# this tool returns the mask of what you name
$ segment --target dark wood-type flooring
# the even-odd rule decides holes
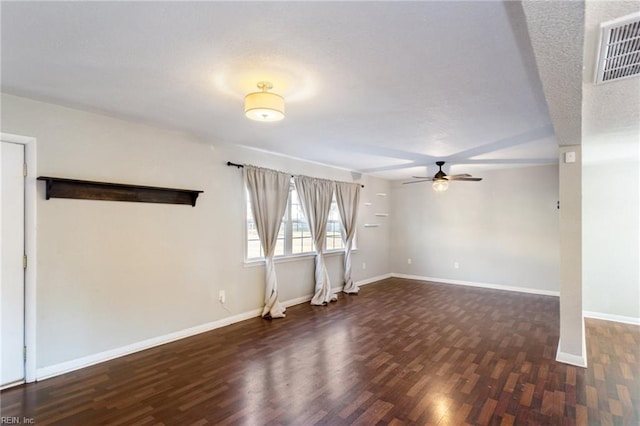
[[[555,362],[559,327],[558,298],[396,279],[390,279],[363,287],[359,296],[340,296],[338,301],[322,308],[303,304],[289,308],[285,319],[270,321],[256,318],[37,383],[12,388],[1,393],[2,416],[34,417],[36,425],[194,425],[217,424],[276,425],[373,425],[377,424],[480,425],[588,425],[638,425],[640,421],[640,327],[587,319],[588,370]]]

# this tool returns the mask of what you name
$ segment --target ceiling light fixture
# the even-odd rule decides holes
[[[246,95],[244,108],[246,117],[256,121],[270,122],[282,120],[284,117],[285,106],[283,98],[276,94],[267,92],[274,87],[270,82],[262,81],[256,85],[262,91],[251,93]]]
[[[443,192],[447,190],[448,188],[448,184],[447,180],[443,179],[435,179],[432,185],[433,189],[437,192]]]

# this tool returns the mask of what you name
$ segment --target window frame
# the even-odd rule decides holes
[[[295,189],[295,185],[292,178],[287,205],[283,218],[281,222],[281,226],[285,225],[284,234],[284,254],[274,256],[274,262],[278,263],[294,261],[299,259],[315,257],[317,253],[315,250],[307,252],[296,253],[292,253],[293,245],[293,223],[291,209],[292,211],[292,193]],[[243,232],[244,236],[243,251],[243,257],[245,266],[259,265],[264,263],[264,256],[248,258],[249,235],[248,230],[248,220],[250,199],[248,189],[243,182],[243,189],[245,193],[243,199]],[[324,254],[330,256],[338,255],[344,253],[344,243],[340,237],[342,248],[327,250],[327,237],[324,242],[325,246]],[[337,203],[335,192],[331,204]],[[355,244],[355,236],[352,251],[356,251]],[[340,229],[342,227],[341,222],[339,222]],[[328,221],[327,226],[330,226]],[[262,252],[262,247],[259,251]],[[304,217],[302,219],[306,221]]]

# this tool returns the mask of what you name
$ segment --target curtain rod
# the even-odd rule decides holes
[[[239,168],[244,168],[244,166],[243,164],[239,164],[228,161],[226,165],[229,166],[231,166]],[[364,188],[364,185],[361,184],[361,187]],[[296,177],[292,175],[291,177]]]

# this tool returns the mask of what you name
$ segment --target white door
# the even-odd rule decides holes
[[[23,258],[25,249],[24,238],[24,177],[23,173],[24,155],[24,145],[1,141],[0,146],[0,163],[1,167],[0,180],[1,193],[0,204],[0,259],[1,263],[0,290],[0,387],[24,381],[24,271]]]

